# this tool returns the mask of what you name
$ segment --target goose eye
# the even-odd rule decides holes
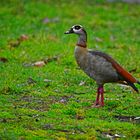
[[[81,28],[78,24],[76,27],[75,25],[75,29],[78,30]]]

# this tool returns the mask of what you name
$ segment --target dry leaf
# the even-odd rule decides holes
[[[86,82],[85,81],[81,81],[79,84],[79,86],[81,86],[85,85]]]
[[[133,68],[135,69],[131,69],[129,72],[131,72],[129,73],[136,72],[137,68]]]
[[[51,82],[53,80],[45,79],[44,78],[44,82]]]
[[[8,59],[3,57],[0,57],[0,62],[6,63],[7,61],[8,63]]]
[[[60,19],[58,17],[52,18],[50,18],[46,17],[43,21],[43,23],[52,23],[59,22]]]
[[[45,65],[45,62],[43,61],[38,61],[34,63],[34,66],[39,67],[41,67]]]
[[[20,37],[15,40],[10,40],[8,41],[8,45],[10,45],[10,47],[18,47],[21,43],[22,42],[29,39],[30,38],[26,35],[24,34],[23,33]]]
[[[19,37],[20,42],[21,41],[24,41],[29,39],[29,37],[27,35],[23,34]]]

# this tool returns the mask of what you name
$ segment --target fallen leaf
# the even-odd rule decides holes
[[[29,39],[29,37],[27,35],[23,34],[19,37],[20,42],[21,41],[24,41]]]
[[[129,73],[136,72],[137,68],[133,68],[135,69],[131,69],[129,72],[131,72]]]
[[[45,65],[50,62],[55,61],[57,61],[59,57],[60,56],[55,56],[53,57],[45,58],[35,62],[27,63],[23,63],[23,66],[26,67],[36,66],[37,67],[41,67]]]
[[[34,66],[39,67],[41,67],[45,65],[45,62],[43,61],[38,61],[34,63]]]
[[[44,82],[51,82],[53,80],[45,79],[44,78]]]
[[[67,103],[67,99],[63,98],[58,102],[63,103]]]
[[[52,18],[50,18],[46,17],[43,21],[43,23],[52,23],[59,22],[60,19],[58,17]]]
[[[139,123],[140,121],[140,117],[138,116],[139,117],[135,116],[119,116],[115,115],[117,116],[113,116],[120,121],[124,122],[128,122]]]
[[[102,134],[103,136],[112,140],[116,139],[117,138],[124,138],[127,137],[121,134],[113,134],[110,132],[102,132]]]
[[[18,47],[21,43],[22,42],[29,39],[30,38],[26,35],[24,34],[23,33],[20,37],[15,40],[12,40],[12,39],[8,41],[8,45],[10,45],[10,47]]]
[[[86,82],[85,81],[81,81],[79,84],[79,86],[81,86],[85,85]]]
[[[6,63],[7,61],[8,63],[8,59],[3,57],[0,57],[0,62]]]
[[[49,23],[50,21],[50,19],[49,18],[45,18],[43,21],[43,23]]]

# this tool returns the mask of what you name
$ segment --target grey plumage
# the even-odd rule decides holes
[[[104,58],[96,54],[96,51],[87,50],[86,48],[78,47],[76,47],[75,50],[75,56],[77,63],[82,70],[90,77],[94,79],[97,83],[99,85],[103,85],[105,83],[110,82],[114,82],[119,80],[119,78],[116,71],[113,67],[111,63],[109,62]]]

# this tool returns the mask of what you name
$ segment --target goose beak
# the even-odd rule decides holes
[[[65,32],[64,34],[69,34],[74,33],[73,29],[71,27],[71,29]]]

